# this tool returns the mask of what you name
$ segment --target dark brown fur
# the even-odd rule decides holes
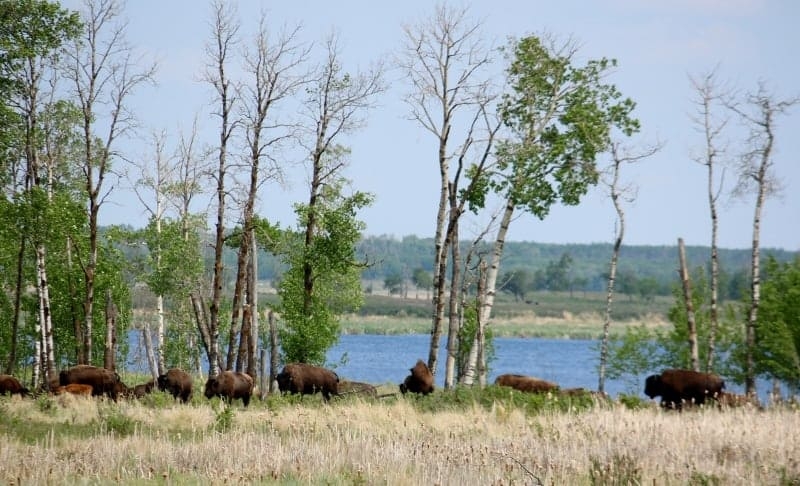
[[[116,401],[120,393],[127,393],[127,388],[121,381],[118,374],[110,370],[89,365],[78,365],[60,372],[59,379],[60,386],[65,386],[71,384],[84,384],[92,386],[94,396],[106,395]]]
[[[332,371],[322,367],[301,363],[290,363],[285,365],[283,369],[276,377],[280,391],[284,393],[302,394],[312,395],[318,392],[322,393],[324,399],[329,400],[331,396],[338,395],[339,391],[338,389],[339,379],[337,374]]]
[[[235,399],[242,398],[243,405],[247,407],[251,397],[254,386],[253,378],[245,373],[229,371],[223,371],[216,377],[210,377],[205,384],[205,397],[210,399],[215,396],[219,396],[230,404]]]
[[[187,403],[191,397],[193,388],[192,378],[189,374],[182,370],[177,368],[173,368],[158,377],[158,388],[162,391],[168,391],[175,398],[179,398],[183,403]]]
[[[21,396],[26,396],[29,394],[29,390],[21,384],[21,383],[18,379],[11,375],[4,374],[0,374],[0,395],[8,394],[10,395],[17,394]]]
[[[647,376],[644,392],[650,399],[661,396],[661,406],[669,408],[681,409],[684,403],[700,405],[704,404],[707,398],[716,399],[725,387],[723,379],[717,375],[710,373],[697,372],[683,369],[668,369],[657,375]]]
[[[433,392],[435,387],[433,375],[426,364],[422,360],[418,360],[414,367],[410,368],[410,375],[406,377],[404,381],[400,386],[400,391],[404,394],[408,392],[426,395]]]
[[[544,393],[558,390],[558,385],[554,383],[539,378],[516,374],[502,374],[497,377],[495,381],[495,385],[510,387],[523,392],[536,393]]]
[[[134,386],[132,392],[132,396],[135,398],[141,398],[148,394],[152,393],[155,387],[155,383],[154,380],[149,380],[148,382]]]
[[[67,384],[69,385],[55,387],[52,391],[54,395],[70,394],[74,395],[90,397],[93,393],[93,389],[91,385],[79,384]]]

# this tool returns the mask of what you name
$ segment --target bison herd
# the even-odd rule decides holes
[[[130,388],[125,385],[115,371],[88,365],[77,365],[60,372],[58,380],[49,384],[50,393],[90,396],[105,396],[115,401],[120,397],[140,398],[157,389],[171,394],[175,400],[188,403],[192,395],[193,387],[191,375],[174,367],[157,378]],[[703,405],[710,401],[722,406],[759,405],[754,398],[723,391],[726,383],[718,375],[681,369],[666,369],[662,373],[648,376],[645,381],[644,393],[651,399],[661,396],[661,407],[680,410],[689,405]],[[304,363],[288,363],[275,378],[281,393],[311,395],[320,393],[326,402],[332,397],[354,393],[376,397],[378,392],[374,386],[366,383],[348,382],[341,383],[337,374],[329,369]],[[206,398],[219,397],[229,403],[240,398],[244,407],[248,406],[254,390],[254,378],[246,373],[223,370],[217,376],[209,377],[205,385],[204,394]],[[555,383],[534,377],[517,374],[500,374],[494,384],[527,393],[555,393],[563,396],[588,395],[606,399],[604,394],[593,393],[582,388],[562,389]],[[418,360],[399,387],[399,392],[427,395],[434,391],[434,376],[423,360]],[[7,394],[29,395],[30,391],[11,375],[0,374],[0,395]]]

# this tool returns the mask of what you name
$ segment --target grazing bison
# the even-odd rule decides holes
[[[253,378],[245,373],[229,371],[224,371],[215,377],[209,377],[205,385],[205,397],[210,399],[215,396],[219,396],[230,404],[234,399],[241,398],[244,406],[248,406],[254,386]]]
[[[340,396],[347,395],[355,395],[376,398],[377,396],[377,389],[375,386],[368,383],[349,381],[340,381],[338,385],[338,393]]]
[[[295,394],[312,395],[318,392],[322,393],[323,397],[326,401],[333,395],[338,395],[338,389],[339,379],[336,373],[325,368],[303,363],[290,363],[285,365],[283,369],[276,377],[280,391]]]
[[[715,399],[721,393],[725,386],[723,379],[714,374],[682,369],[668,369],[657,375],[647,376],[644,391],[647,396],[652,399],[661,395],[661,407],[681,409],[684,402],[687,403],[700,405],[704,404],[707,398]]]
[[[187,403],[192,395],[193,383],[190,375],[181,369],[173,368],[158,377],[158,388],[162,391],[167,391],[172,394],[173,398],[180,398],[183,403]]]
[[[21,396],[25,396],[29,395],[29,390],[21,384],[19,380],[13,376],[5,374],[0,374],[0,395],[8,394],[10,395],[17,394]]]
[[[757,397],[753,396],[722,391],[716,398],[721,408],[729,408],[750,407],[758,409],[763,409]]]
[[[554,383],[539,378],[516,374],[502,374],[497,377],[495,381],[495,385],[510,387],[523,392],[536,393],[544,393],[558,390],[558,385]]]
[[[128,389],[121,381],[119,375],[113,371],[89,365],[78,365],[61,371],[59,377],[59,382],[62,387],[71,384],[80,384],[91,385],[93,389],[92,395],[97,396],[105,395],[116,401],[119,394],[126,394]]]
[[[408,392],[426,395],[434,391],[434,379],[433,375],[426,364],[422,360],[418,360],[413,368],[410,368],[410,375],[406,377],[404,381],[400,386],[400,391],[404,394]]]
[[[90,397],[93,392],[93,386],[84,384],[76,384],[70,384],[63,386],[57,386],[52,389],[53,394],[57,395],[68,394],[80,396]]]
[[[141,398],[148,394],[152,393],[152,392],[155,387],[155,382],[151,378],[148,382],[134,386],[131,393],[134,398]]]

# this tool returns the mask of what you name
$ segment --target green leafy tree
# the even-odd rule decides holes
[[[403,290],[404,279],[401,273],[391,273],[384,278],[384,286],[388,291],[390,295],[398,295],[402,294]]]
[[[580,67],[576,62],[577,47],[570,42],[560,45],[550,39],[529,36],[512,41],[508,52],[510,63],[506,71],[509,88],[500,102],[499,112],[505,131],[496,151],[497,165],[494,171],[486,176],[486,189],[498,194],[505,202],[490,256],[486,284],[487,297],[481,305],[479,322],[489,322],[493,306],[498,273],[508,230],[517,210],[527,212],[541,219],[547,216],[552,205],[559,202],[575,206],[589,189],[598,182],[599,175],[596,163],[598,156],[609,148],[612,130],[616,129],[626,136],[639,130],[639,122],[630,116],[636,104],[622,96],[615,86],[604,82],[605,75],[616,65],[615,61],[606,59],[590,60]],[[471,199],[472,207],[482,207],[484,200],[478,192]],[[474,361],[470,355],[470,368]]]
[[[762,289],[759,319],[756,334],[758,338],[756,357],[760,374],[777,379],[787,384],[796,392],[800,387],[800,256],[791,262],[780,263],[771,255],[766,262],[766,277],[762,285]]]
[[[288,234],[290,241],[288,251],[284,256],[288,268],[278,286],[280,301],[278,309],[286,325],[280,331],[281,344],[285,361],[324,364],[327,350],[338,341],[340,329],[338,315],[358,309],[363,301],[360,280],[360,270],[363,264],[356,259],[355,245],[365,225],[356,219],[357,211],[371,203],[372,195],[358,192],[348,197],[343,197],[338,186],[326,186],[314,208],[315,232],[310,244],[305,244],[304,231]],[[311,208],[303,204],[297,204],[295,209],[299,217],[299,227],[306,228],[311,214]],[[306,292],[309,270],[314,292]]]
[[[524,300],[527,292],[533,288],[533,275],[528,271],[524,269],[516,269],[507,273],[501,280],[503,284],[502,288],[513,295],[516,301]]]
[[[433,279],[431,273],[427,271],[422,267],[418,267],[413,270],[412,275],[412,282],[418,289],[422,289],[428,292],[432,289]]]

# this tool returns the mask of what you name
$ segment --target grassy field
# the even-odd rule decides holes
[[[427,397],[391,396],[379,400],[350,397],[324,404],[316,397],[276,397],[252,402],[247,410],[236,401],[231,408],[196,395],[189,405],[178,405],[161,392],[137,401],[112,402],[75,397],[0,398],[0,480],[7,484],[168,484],[483,485],[620,485],[627,484],[684,485],[793,485],[800,484],[800,410],[790,407],[773,407],[763,411],[751,409],[698,409],[680,413],[663,411],[649,404],[628,404],[521,393],[489,386],[483,390],[439,391]]]

